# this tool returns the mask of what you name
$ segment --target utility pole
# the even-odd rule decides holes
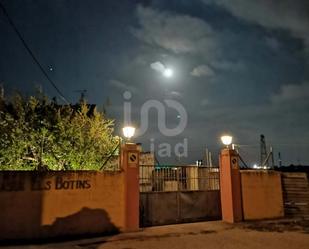
[[[281,167],[282,167],[282,161],[281,156],[281,152],[279,152],[278,155],[278,166]]]
[[[205,151],[204,162],[205,166],[209,166],[209,152],[207,147]]]
[[[209,167],[213,167],[212,160],[212,155],[210,151],[208,155],[209,161]]]
[[[260,157],[261,163],[260,161],[260,166],[263,167],[269,168],[269,160],[271,160],[271,168],[275,167],[274,166],[274,160],[273,149],[271,145],[269,153],[267,153],[266,146],[265,136],[262,134],[260,138],[260,147],[261,153]]]
[[[213,166],[212,161],[212,155],[208,148],[206,147],[205,151],[204,160],[203,159],[204,163],[204,166],[211,167]]]
[[[271,167],[274,168],[274,156],[273,147],[271,147],[271,152],[270,150],[271,156],[271,164],[272,162]]]
[[[260,136],[260,166],[265,166],[267,165],[263,165],[267,156],[266,145],[265,137],[262,133]],[[265,163],[268,165],[268,162]]]

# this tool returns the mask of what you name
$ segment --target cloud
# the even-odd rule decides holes
[[[158,61],[157,62],[151,63],[150,66],[152,69],[158,72],[163,73],[165,69],[165,68],[164,64]]]
[[[303,39],[307,46],[309,43],[309,1],[305,0],[258,0],[260,1],[254,0],[201,0],[207,4],[215,4],[224,8],[230,12],[235,16],[244,20],[272,29],[280,29],[288,31],[295,37],[298,38]]]
[[[136,87],[132,86],[129,85],[117,80],[111,79],[113,80],[109,80],[109,85],[111,85],[111,86],[121,90],[124,91],[129,91],[133,93],[137,93],[138,92]]]
[[[188,15],[183,15],[161,11],[155,9],[138,6],[137,11],[137,16],[141,27],[132,29],[133,34],[142,41],[150,45],[154,45],[167,50],[177,53],[188,53],[207,52],[214,51],[215,47],[215,34],[210,26],[202,20]]]
[[[218,61],[213,61],[211,62],[211,66],[216,69],[228,71],[235,71],[233,72],[243,71],[245,68],[245,66],[243,62],[239,61],[235,61],[235,62],[225,60],[222,60]]]
[[[205,76],[211,77],[215,75],[215,73],[209,66],[205,65],[200,65],[198,66],[192,70],[191,75],[196,77],[200,77]]]
[[[208,105],[209,104],[209,100],[207,98],[203,98],[200,102],[200,105],[204,107]]]
[[[271,99],[274,104],[289,103],[301,102],[305,101],[309,99],[309,85],[308,83],[304,83],[299,85],[293,84],[289,84],[281,86],[279,93],[272,96]]]
[[[272,37],[265,37],[265,42],[267,46],[273,50],[275,50],[275,51],[279,49],[281,45],[280,43],[276,38]]]
[[[181,99],[183,96],[183,94],[177,91],[170,91],[172,92],[168,92],[167,96],[168,98]]]

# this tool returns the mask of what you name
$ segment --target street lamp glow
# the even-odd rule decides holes
[[[227,135],[223,135],[222,137],[221,135],[221,139],[222,143],[228,147],[232,142],[232,136]]]
[[[165,68],[163,72],[163,75],[168,78],[172,77],[173,75],[173,70],[169,68]]]
[[[135,132],[135,128],[131,126],[127,126],[123,128],[123,134],[125,138],[129,139],[134,136]]]

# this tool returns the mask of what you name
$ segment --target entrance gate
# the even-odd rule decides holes
[[[171,224],[189,222],[221,219],[220,191],[219,186],[219,169],[215,168],[195,166],[159,167],[147,165],[141,165],[139,172],[140,200],[140,226],[144,227],[149,226]]]

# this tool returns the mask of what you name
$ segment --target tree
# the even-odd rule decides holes
[[[49,101],[47,97],[41,94],[38,98],[33,96],[26,98],[20,94],[16,93],[9,102],[2,93],[0,97],[0,170],[97,170],[101,168],[105,160],[118,144],[118,138],[113,136],[114,121],[106,118],[104,114],[98,111],[90,105],[84,102],[76,105],[59,105],[54,101]]]

